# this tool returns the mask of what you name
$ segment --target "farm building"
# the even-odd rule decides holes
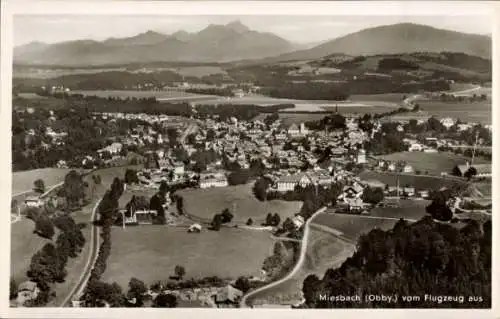
[[[151,225],[153,222],[153,217],[157,215],[157,212],[153,210],[134,210],[136,211],[121,210],[120,212],[122,216],[124,225]]]
[[[223,187],[227,187],[228,183],[227,178],[223,172],[217,172],[213,171],[215,172],[209,172],[201,173],[200,176],[199,187],[202,188]]]
[[[228,285],[222,289],[221,288],[215,296],[215,302],[218,308],[230,308],[235,306],[239,303],[238,302],[243,295],[243,292],[235,288],[230,285]]]

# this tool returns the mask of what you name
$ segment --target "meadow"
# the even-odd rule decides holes
[[[428,153],[422,152],[399,152],[386,155],[376,156],[376,158],[391,161],[404,161],[413,167],[415,171],[420,170],[422,175],[423,174],[428,171],[428,175],[440,175],[442,172],[451,173],[452,169],[457,165],[464,165],[467,161],[471,162],[471,158],[459,155],[449,152]],[[488,163],[488,161],[479,157],[475,157],[475,163]]]
[[[459,119],[463,122],[467,122],[487,124],[492,124],[492,103],[487,101],[475,102],[454,102],[432,101],[419,101],[418,103],[422,109],[432,116],[439,118],[447,118],[449,117]]]
[[[352,255],[355,249],[354,245],[348,243],[336,237],[329,233],[317,228],[311,227],[309,234],[308,245],[304,262],[298,272],[290,279],[278,285],[262,291],[252,296],[248,299],[248,303],[255,305],[266,304],[295,304],[300,302],[302,298],[302,287],[304,279],[309,275],[314,274],[320,278],[322,277],[327,269],[339,267],[346,259]]]
[[[174,276],[174,269],[177,264],[185,267],[186,273],[185,278],[200,278],[208,276],[217,276],[221,278],[236,278],[243,275],[259,276],[264,259],[272,254],[273,240],[267,232],[251,231],[234,228],[223,228],[219,231],[211,231],[204,229],[200,234],[187,233],[186,228],[178,227],[169,227],[161,225],[146,225],[125,228],[113,227],[111,236],[112,240],[111,253],[107,263],[107,267],[102,279],[107,282],[116,282],[125,289],[131,277],[135,277],[147,283],[152,283],[158,280],[167,280],[170,276]]]
[[[332,213],[325,214],[321,214],[315,217],[311,224],[315,224],[328,227],[340,232],[341,236],[353,242],[357,242],[358,238],[362,235],[370,232],[372,229],[377,228],[384,230],[392,229],[397,221],[396,219],[388,219],[366,218],[360,215],[356,215]]]
[[[282,221],[291,216],[299,212],[302,202],[292,202],[276,200],[262,202],[257,200],[252,192],[253,183],[243,185],[203,189],[185,189],[177,192],[183,199],[185,212],[189,215],[202,220],[206,222],[210,222],[215,214],[221,213],[224,209],[228,208],[234,215],[233,222],[238,223],[244,223],[251,217],[255,224],[264,221],[267,213],[278,213]]]
[[[397,186],[398,175],[399,177],[399,183],[401,187],[408,185],[413,187],[417,190],[438,190],[443,187],[451,188],[452,187],[462,187],[466,186],[466,182],[457,178],[449,177],[444,178],[440,177],[415,175],[401,174],[386,172],[364,171],[357,175],[363,180],[377,180],[390,186]]]
[[[12,172],[12,194],[15,195],[23,192],[27,192],[32,191],[34,187],[34,183],[37,179],[41,179],[44,181],[46,189],[47,189],[54,185],[63,181],[65,176],[71,169],[47,168],[42,169],[38,169],[26,171]]]

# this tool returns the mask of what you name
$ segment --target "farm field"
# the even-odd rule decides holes
[[[42,179],[44,181],[46,189],[47,189],[54,185],[63,181],[65,176],[71,169],[45,168],[43,169],[38,169],[26,171],[12,172],[12,194],[14,195],[26,191],[31,191],[34,186],[34,181],[38,179]]]
[[[449,152],[428,153],[422,152],[400,152],[387,155],[377,156],[375,158],[391,161],[404,161],[413,167],[415,171],[420,170],[422,175],[427,171],[429,175],[439,175],[443,172],[450,173],[455,165],[463,165],[472,159]],[[477,156],[474,161],[478,163],[488,163],[488,161]]]
[[[370,211],[370,216],[378,217],[401,218],[406,218],[410,219],[419,220],[424,217],[428,215],[425,209],[431,202],[428,200],[399,200],[397,203],[398,207],[376,207]],[[398,200],[387,200],[384,202],[390,202],[394,203]]]
[[[440,118],[446,118],[450,117],[459,119],[464,122],[480,123],[485,124],[492,124],[492,103],[487,101],[466,103],[456,102],[426,101],[419,101],[418,103],[422,109],[426,111],[430,115]]]
[[[200,78],[204,76],[206,76],[218,74],[227,74],[227,72],[220,67],[218,66],[194,66],[190,67],[186,67],[174,68],[170,69],[170,70],[179,74],[186,77],[196,77]]]
[[[71,94],[81,94],[85,96],[96,96],[104,98],[112,97],[123,98],[123,99],[135,97],[136,98],[147,98],[154,97],[158,99],[177,98],[184,98],[188,99],[192,97],[196,97],[201,96],[197,94],[180,91],[149,91],[127,90],[76,90],[71,92]]]
[[[184,208],[186,213],[190,215],[203,220],[206,222],[210,222],[215,214],[220,213],[227,207],[234,215],[233,222],[240,223],[244,223],[251,217],[255,224],[264,221],[267,213],[278,213],[282,221],[290,217],[299,212],[302,202],[292,202],[277,200],[261,202],[256,199],[252,192],[253,184],[249,184],[217,188],[201,189],[186,189],[178,192],[184,199]],[[237,212],[232,212],[234,208]]]
[[[186,270],[185,278],[199,278],[209,276],[217,276],[221,278],[236,278],[242,275],[259,275],[264,259],[272,254],[273,240],[267,232],[250,231],[236,228],[222,228],[217,232],[204,229],[200,234],[187,233],[186,228],[174,227],[169,227],[161,225],[148,225],[144,226],[128,227],[124,229],[114,227],[111,234],[112,242],[111,254],[107,262],[107,267],[102,279],[107,282],[116,282],[125,289],[131,277],[135,277],[149,283],[159,280],[165,280],[174,275],[174,269],[176,265],[184,266]]]
[[[375,228],[386,230],[392,229],[392,228],[398,220],[368,218],[358,215],[354,215],[331,213],[321,214],[314,218],[311,224],[316,224],[328,227],[341,232],[340,235],[349,240],[356,242],[361,235],[368,233]]]
[[[402,103],[405,97],[409,96],[411,94],[397,93],[386,93],[384,94],[358,94],[350,95],[349,100],[356,101],[374,101],[381,102],[398,103]]]
[[[352,255],[355,249],[354,245],[348,243],[336,237],[329,233],[316,228],[311,227],[309,235],[309,239],[306,257],[302,266],[298,272],[290,279],[278,285],[260,292],[249,298],[248,302],[255,305],[264,304],[295,304],[300,302],[302,298],[302,287],[304,279],[309,275],[314,274],[322,278],[327,269],[339,267],[346,259]]]
[[[27,219],[23,219],[11,225],[11,237],[10,270],[11,277],[19,284],[27,279],[26,274],[31,261],[31,258],[35,252],[42,248],[47,243],[51,241],[41,237],[33,233],[35,226],[34,221]]]
[[[391,172],[363,171],[358,176],[363,180],[377,180],[390,186],[397,186],[397,179],[399,175],[399,182],[402,187],[408,184],[409,185],[415,187],[416,190],[437,190],[443,187],[448,187],[465,186],[467,182],[451,177],[443,178],[439,177],[429,176],[414,175],[390,173]]]

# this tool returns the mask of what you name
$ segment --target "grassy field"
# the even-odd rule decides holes
[[[420,190],[437,190],[443,187],[465,186],[465,181],[460,180],[449,177],[450,178],[445,178],[430,176],[409,175],[399,174],[399,182],[402,187],[408,184],[409,185],[415,187],[417,191]],[[358,176],[363,180],[370,180],[372,179],[381,181],[381,182],[390,186],[397,186],[397,179],[398,175],[394,173],[369,171],[363,171]]]
[[[187,97],[185,98],[200,96],[193,93],[189,93],[178,91],[149,91],[127,90],[76,90],[70,92],[73,94],[81,94],[87,96],[96,96],[105,98],[112,97],[124,98],[124,99],[133,97],[138,98],[146,98],[150,97],[161,98],[176,98]]]
[[[249,301],[253,304],[295,304],[301,301],[302,297],[301,292],[304,279],[309,275],[314,274],[322,278],[327,269],[339,267],[343,261],[353,254],[355,247],[352,245],[335,237],[329,233],[312,227],[309,234],[309,240],[305,260],[299,271],[290,279],[274,287],[265,290],[251,297]]]
[[[427,215],[425,207],[429,205],[431,201],[425,200],[398,200],[397,203],[398,207],[377,207],[370,211],[370,216],[380,217],[399,218],[406,218],[410,219],[419,220]],[[397,200],[391,200],[393,203]]]
[[[11,252],[10,271],[11,277],[15,279],[17,283],[21,283],[27,279],[26,272],[30,264],[32,255],[50,241],[39,236],[33,233],[35,226],[33,221],[26,219],[24,219],[11,225]]]
[[[259,275],[264,259],[272,253],[273,241],[268,233],[232,228],[223,228],[217,232],[204,229],[200,234],[190,234],[183,228],[150,225],[146,226],[129,227],[123,230],[117,227],[112,229],[112,243],[111,254],[107,263],[107,268],[102,279],[108,282],[115,281],[125,289],[131,277],[136,277],[147,283],[151,283],[157,280],[165,280],[174,275],[174,269],[176,265],[184,266],[186,270],[186,278],[198,278],[208,276],[218,276],[222,278],[236,278],[241,275]]]
[[[210,75],[219,74],[227,74],[227,72],[220,67],[216,66],[195,66],[191,67],[183,67],[171,69],[171,71],[175,72],[183,76],[190,77],[197,77],[201,78],[201,77]]]
[[[188,189],[179,191],[178,194],[184,197],[184,206],[185,210],[188,214],[207,221],[211,221],[214,215],[221,212],[226,208],[230,209],[233,213],[234,217],[233,221],[237,223],[244,223],[251,217],[255,223],[263,221],[268,213],[278,213],[283,221],[288,217],[298,213],[302,204],[301,202],[290,202],[277,200],[261,202],[256,199],[252,192],[252,184],[216,188],[202,189]]]
[[[71,169],[45,168],[43,169],[38,169],[26,171],[14,172],[12,174],[12,194],[14,195],[21,192],[27,191],[31,191],[34,186],[34,181],[41,178],[44,182],[47,189],[51,186],[63,181],[65,176]]]
[[[432,101],[419,101],[418,103],[422,109],[431,115],[440,118],[446,118],[448,117],[457,118],[464,122],[468,122],[488,124],[492,124],[492,106],[491,102],[476,102],[468,103]]]
[[[472,159],[449,152],[430,153],[420,152],[399,152],[393,154],[378,156],[375,158],[392,161],[403,161],[413,166],[414,170],[420,170],[423,175],[427,170],[429,175],[440,175],[442,172],[451,173],[452,169],[457,165],[463,165]],[[489,163],[484,159],[478,157],[474,160],[478,163]]]
[[[358,215],[339,214],[333,213],[326,214],[321,214],[314,218],[315,219],[311,223],[326,226],[335,230],[340,231],[342,236],[354,242],[356,242],[360,236],[369,232],[374,228],[378,228],[384,230],[392,229],[397,220],[365,218]]]

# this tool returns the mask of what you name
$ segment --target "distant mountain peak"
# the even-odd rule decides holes
[[[233,21],[232,21],[227,24],[226,23],[226,28],[229,28],[239,33],[247,32],[251,30],[239,20],[235,20]]]

